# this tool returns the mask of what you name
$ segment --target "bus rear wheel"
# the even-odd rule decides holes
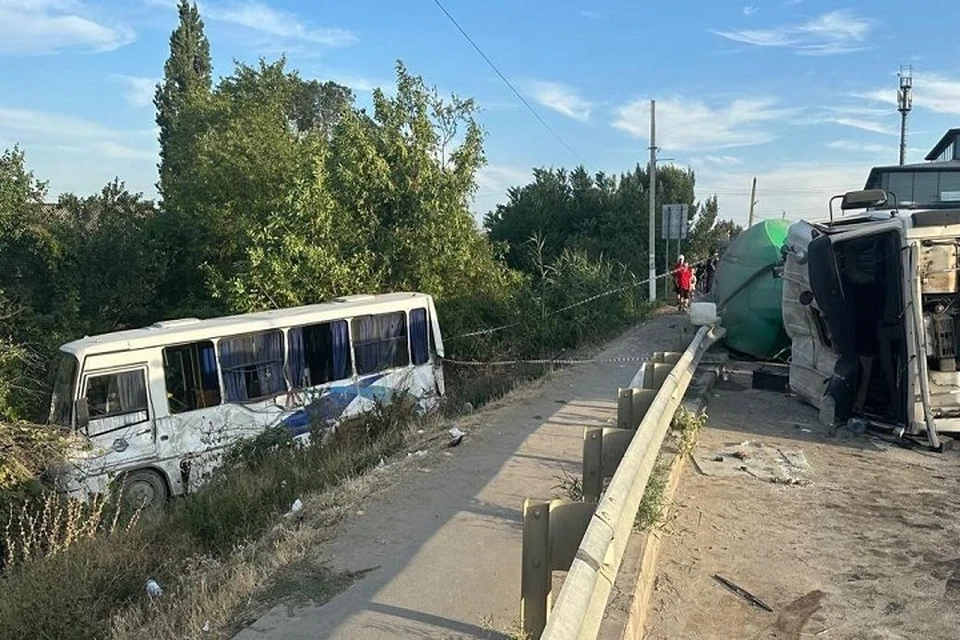
[[[124,476],[123,485],[123,499],[130,506],[137,509],[154,510],[161,508],[167,499],[168,494],[165,482],[157,472],[151,470],[143,469],[130,472]]]

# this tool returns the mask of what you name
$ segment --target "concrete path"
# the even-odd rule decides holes
[[[330,565],[337,571],[369,571],[359,581],[325,605],[292,609],[285,605],[276,606],[236,637],[240,640],[323,638],[362,640],[386,638],[495,638],[518,628],[522,504],[525,497],[551,498],[563,495],[557,484],[562,470],[579,477],[583,427],[616,424],[616,387],[628,385],[640,363],[590,364],[555,372],[458,423],[469,435],[461,446],[425,461],[420,471],[407,475],[340,526],[329,548]],[[653,351],[677,348],[686,316],[660,315],[609,343],[596,357],[649,356]]]

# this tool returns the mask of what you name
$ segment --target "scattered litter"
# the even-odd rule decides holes
[[[357,516],[361,516],[364,515],[365,511],[361,509],[362,510],[357,510],[356,513]]]
[[[414,452],[409,452],[407,453],[407,457],[421,457],[427,454],[427,451],[422,449]]]
[[[206,633],[210,632],[211,629],[210,622],[206,620],[202,628],[202,631]]]
[[[773,612],[772,608],[756,596],[729,580],[723,577],[718,574],[714,574],[714,579],[739,596],[752,604],[769,612]]]
[[[425,433],[425,430],[423,429],[418,429],[417,432],[418,435],[421,435]]]
[[[146,583],[146,591],[149,597],[153,599],[159,598],[163,595],[163,591],[160,585],[153,579],[149,579]]]
[[[378,464],[376,465],[375,470],[378,471],[383,471],[386,469],[387,465],[385,460],[382,456]]]
[[[296,515],[300,513],[303,509],[303,504],[300,498],[297,498],[293,503],[289,512],[286,513],[284,517],[291,517]]]
[[[803,476],[810,468],[803,451],[785,449],[754,441],[748,441],[728,445],[724,449],[705,455],[695,456],[694,461],[698,470],[705,476],[734,476],[743,473],[764,481],[787,485],[805,485],[810,482]]]
[[[453,427],[447,431],[451,437],[451,439],[448,443],[448,447],[454,447],[460,445],[465,435],[465,433],[457,427]]]

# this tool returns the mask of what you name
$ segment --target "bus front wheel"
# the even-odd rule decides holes
[[[162,477],[155,471],[144,469],[130,472],[124,476],[123,486],[124,500],[131,506],[138,509],[153,510],[162,507],[168,496],[166,485]]]

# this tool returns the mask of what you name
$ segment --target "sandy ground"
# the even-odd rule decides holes
[[[580,473],[583,427],[616,424],[616,387],[628,385],[640,362],[591,364],[557,371],[457,423],[468,435],[461,446],[424,457],[407,473],[399,474],[395,483],[339,525],[336,534],[322,554],[336,571],[364,572],[362,578],[325,605],[290,606],[281,603],[236,636],[242,640],[269,638],[338,638],[357,640],[388,638],[498,638],[516,628],[519,616],[520,553],[522,528],[521,507],[525,497],[550,499],[564,494],[557,486],[562,469],[575,476]],[[642,357],[678,346],[686,316],[662,315],[625,333],[596,354],[596,358]]]
[[[907,450],[870,436],[853,436],[843,430],[829,438],[823,433],[813,409],[788,396],[772,392],[736,389],[733,379],[710,398],[708,427],[702,434],[695,456],[708,456],[747,440],[803,453],[811,468],[802,476],[809,484],[787,485],[762,480],[744,473],[723,477],[701,475],[693,464],[687,464],[672,514],[664,528],[665,539],[646,627],[648,639],[706,639],[799,638],[880,640],[960,638],[960,453],[935,454],[923,448]],[[713,578],[716,573],[734,582],[773,607],[770,614],[728,591]]]

